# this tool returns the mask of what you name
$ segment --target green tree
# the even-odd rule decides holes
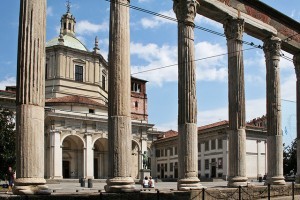
[[[16,159],[16,155],[15,151],[16,145],[16,137],[15,124],[15,120],[14,113],[11,111],[7,109],[0,107],[0,164],[0,179],[4,179],[5,175],[7,172],[9,166],[10,166],[14,169],[15,169]]]
[[[283,168],[284,174],[288,174],[293,170],[295,174],[297,171],[297,154],[296,156],[297,150],[297,141],[296,139],[292,141],[290,145],[286,146],[284,143],[283,160]]]

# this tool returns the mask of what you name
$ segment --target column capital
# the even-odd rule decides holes
[[[186,25],[193,26],[195,25],[194,22],[195,17],[197,13],[197,6],[200,4],[195,0],[174,0],[173,7],[173,9],[176,15],[177,20],[182,23],[185,23]]]
[[[277,37],[273,36],[271,36],[263,41],[264,43],[263,49],[265,53],[266,58],[278,59],[279,60],[281,48],[281,39]]]
[[[300,52],[296,54],[293,56],[293,61],[295,68],[296,76],[298,80],[300,77]]]
[[[244,29],[244,19],[236,18],[228,18],[223,25],[225,34],[227,39],[232,39],[242,41]]]

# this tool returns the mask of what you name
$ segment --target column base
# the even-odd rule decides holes
[[[192,178],[179,179],[177,183],[177,189],[180,190],[192,190],[201,189],[204,187],[200,184],[200,180],[196,177],[192,177]]]
[[[107,179],[106,183],[108,184],[104,186],[105,191],[108,192],[133,192],[135,189],[135,183],[132,177],[114,177],[116,178],[108,179]]]
[[[236,177],[229,177],[228,182],[228,187],[235,188],[241,186],[247,186],[247,182],[248,178],[246,177],[242,177],[238,176]]]
[[[286,183],[283,176],[275,176],[273,177],[267,177],[267,179],[265,183],[265,185],[271,184],[269,185],[285,185]]]
[[[13,194],[20,195],[49,195],[51,194],[51,190],[49,190],[47,185],[46,184],[46,180],[42,178],[20,178],[15,180],[15,184],[13,188]]]

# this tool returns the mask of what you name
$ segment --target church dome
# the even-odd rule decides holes
[[[86,51],[88,51],[88,50],[82,42],[75,37],[67,35],[63,35],[64,45],[65,46],[75,49]],[[60,44],[59,39],[59,37],[57,37],[51,40],[46,43],[46,47],[50,47],[53,46],[58,45]]]

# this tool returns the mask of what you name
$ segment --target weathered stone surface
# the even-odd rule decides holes
[[[178,134],[179,138],[178,149],[179,172],[178,187],[179,190],[188,190],[192,188],[201,188],[200,180],[197,178],[198,174],[197,158],[198,154],[197,147],[197,110],[196,87],[196,82],[194,46],[194,19],[196,15],[196,11],[198,5],[196,1],[188,0],[176,0],[174,3],[173,8],[179,22],[178,25],[178,64],[179,62],[178,71]]]
[[[281,184],[285,184],[283,173],[283,147],[282,140],[281,117],[281,104],[280,81],[280,70],[279,65],[281,45],[281,40],[278,38],[273,36],[264,40],[264,49],[266,61],[266,66],[267,104],[267,124],[268,140],[267,138],[268,172],[267,183],[276,185]]]
[[[108,110],[108,114],[109,118],[108,123],[109,131],[108,129],[109,153],[109,167],[107,183],[104,189],[108,192],[127,192],[134,189],[134,181],[131,177],[130,161],[131,153],[131,119],[130,115],[131,111],[130,102],[130,54],[129,47],[130,43],[129,26],[129,8],[120,4],[129,4],[129,0],[117,0],[110,3],[110,33],[109,56],[109,84],[108,97],[109,101]]]
[[[244,76],[244,70],[242,44],[243,35],[244,27],[244,19],[237,19],[229,18],[224,24],[225,35],[227,39],[228,55],[228,87],[229,109],[229,176],[228,187],[237,187],[240,185],[246,185],[247,180],[246,173],[246,143],[245,120],[245,99]]]
[[[16,171],[17,177],[13,190],[14,194],[30,194],[49,193],[45,184],[44,173],[44,89],[45,43],[46,21],[46,0],[23,0],[20,5],[20,9],[18,58],[17,81],[17,96],[16,100],[17,108],[16,126],[17,134],[17,167]]]

